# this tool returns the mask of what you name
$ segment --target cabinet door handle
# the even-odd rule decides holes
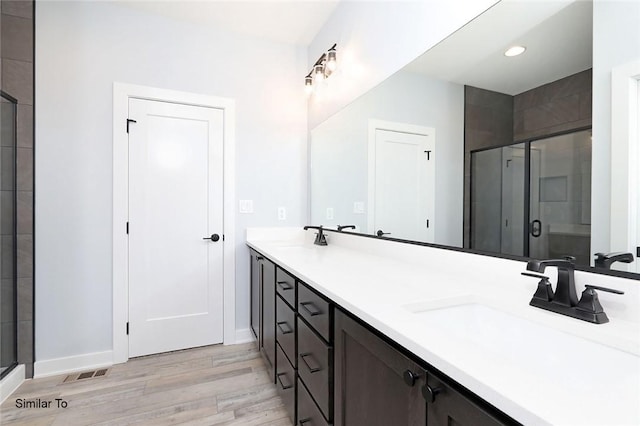
[[[287,373],[285,372],[281,373],[280,373],[276,376],[283,390],[289,389],[293,387],[293,385],[289,383],[288,384],[284,384],[281,377],[284,376],[286,377]]]
[[[313,367],[310,365],[306,358],[310,358],[313,361],[312,364],[318,364],[314,358],[313,357],[311,353],[303,353],[305,354],[300,354],[300,357],[304,363],[311,373],[315,373],[322,370],[322,366]]]
[[[427,384],[425,384],[422,389],[422,394],[424,398],[427,402],[434,403],[436,399],[436,396],[442,392],[444,390],[440,387],[436,387],[432,388]]]
[[[285,291],[292,290],[293,288],[293,286],[289,285],[288,282],[284,281],[278,281],[277,283],[282,290]]]
[[[406,384],[411,387],[413,387],[418,378],[420,378],[420,374],[417,374],[408,369],[404,371],[403,375],[403,379]]]
[[[313,303],[314,302],[301,302],[300,305],[306,311],[307,311],[310,316],[314,316],[321,315],[322,311],[317,308]]]
[[[306,419],[302,419],[299,421],[299,425],[302,426],[303,426],[308,423],[311,423],[312,420],[309,418],[304,418]]]
[[[293,330],[291,329],[286,321],[282,321],[284,322],[277,322],[276,324],[278,328],[279,328],[282,334],[289,334],[293,332]],[[286,325],[286,328],[283,327],[283,325]]]

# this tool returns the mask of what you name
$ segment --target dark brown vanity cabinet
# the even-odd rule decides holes
[[[427,386],[423,387],[422,391],[427,403],[427,413],[428,425],[443,426],[455,425],[466,426],[487,426],[518,425],[518,423],[497,413],[491,413],[473,400],[464,396],[463,394],[456,390],[445,380],[432,373],[427,375]]]
[[[426,371],[417,364],[400,353],[346,314],[336,308],[335,315],[335,426],[380,426],[397,425],[426,426],[427,408],[421,392],[421,387],[425,383]]]
[[[252,331],[256,337],[260,351],[267,365],[268,374],[274,382],[275,381],[276,351],[275,328],[275,304],[276,300],[275,285],[275,272],[276,268],[275,264],[251,249],[250,253],[251,263],[250,281],[251,289],[250,323]]]
[[[394,425],[421,426],[493,426],[519,424],[466,391],[457,390],[460,386],[440,376],[404,354],[385,340],[344,312],[335,309],[335,426],[381,426]]]
[[[331,301],[258,253],[251,249],[251,325],[272,378],[293,423],[298,426],[448,426],[452,425],[493,426],[519,424],[483,400],[437,371],[358,319],[336,308]]]
[[[265,258],[253,250],[250,250],[250,328],[260,348],[261,346],[261,333],[260,329],[261,307],[261,261]]]

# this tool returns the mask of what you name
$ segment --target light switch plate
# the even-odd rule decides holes
[[[253,200],[239,200],[239,213],[243,213],[247,214],[248,213],[253,213]]]
[[[284,207],[278,207],[278,220],[286,220],[286,208]]]

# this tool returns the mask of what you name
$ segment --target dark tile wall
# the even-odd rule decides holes
[[[33,199],[34,189],[33,185],[34,97],[34,2],[22,0],[14,1],[0,0],[0,83],[3,90],[18,100],[17,123],[17,205],[18,287],[17,291],[18,305],[18,361],[26,365],[27,377],[32,377],[33,373],[34,336],[33,297]]]
[[[464,158],[464,222],[463,243],[465,248],[470,248],[470,222],[471,202],[470,191],[471,159],[470,152],[476,150],[513,144],[513,105],[514,101],[512,96],[469,86],[465,86],[464,134],[465,141]]]
[[[464,188],[464,220],[463,243],[465,248],[470,248],[470,213],[471,209],[470,184],[470,152],[476,150],[497,147],[544,137],[560,133],[573,131],[591,126],[592,80],[592,70],[589,69],[513,96],[469,86],[465,86],[465,165]]]
[[[592,69],[584,71],[514,96],[514,141],[523,141],[575,130],[591,126],[592,80]]]

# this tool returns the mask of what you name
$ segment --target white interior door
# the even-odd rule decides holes
[[[136,121],[131,123],[129,135],[129,353],[131,357],[223,342],[223,110],[137,99],[129,99],[129,118]],[[219,240],[202,239],[219,233]]]
[[[375,185],[374,208],[374,229],[389,233],[390,237],[430,242],[434,242],[435,218],[435,142],[433,136],[376,129],[375,138]]]

